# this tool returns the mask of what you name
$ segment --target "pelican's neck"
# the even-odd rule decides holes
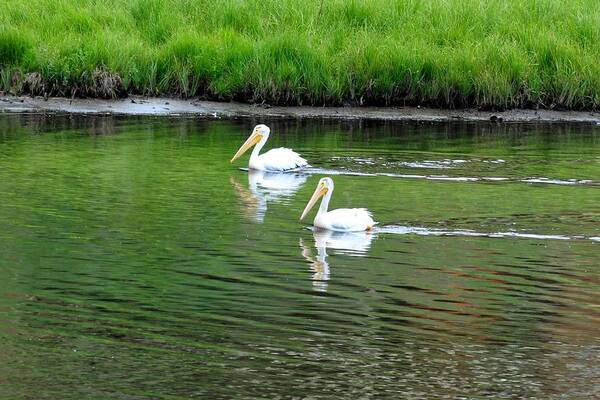
[[[328,189],[326,194],[324,195],[320,205],[319,210],[317,214],[317,216],[324,214],[328,212],[328,206],[332,195],[333,189]]]
[[[263,136],[260,141],[256,144],[252,151],[249,162],[250,162],[250,165],[258,158],[259,154],[266,142],[268,138],[268,136]]]

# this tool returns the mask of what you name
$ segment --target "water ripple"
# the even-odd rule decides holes
[[[475,237],[502,238],[520,238],[529,239],[552,240],[585,240],[598,241],[599,237],[588,237],[581,235],[573,235],[569,236],[565,235],[527,233],[510,231],[506,232],[480,232],[472,230],[451,230],[435,228],[395,225],[384,225],[376,228],[376,232],[381,233],[387,233],[404,235],[411,234],[426,236],[452,236]]]
[[[365,176],[366,177],[387,177],[405,179],[420,179],[436,181],[463,182],[503,182],[530,183],[554,185],[579,185],[600,186],[600,181],[596,181],[589,179],[557,179],[542,177],[512,178],[508,177],[500,177],[488,176],[476,177],[460,176],[438,175],[403,174],[395,173],[373,172],[364,172],[348,170],[322,169],[318,168],[311,168],[304,171],[306,173],[325,175]]]

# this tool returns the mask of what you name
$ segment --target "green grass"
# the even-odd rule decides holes
[[[322,0],[77,0],[0,0],[0,89],[10,92],[74,96],[113,96],[125,93],[196,96],[214,99],[283,104],[338,105],[342,104],[375,105],[420,104],[443,107],[531,107],[589,109],[600,106],[600,2],[593,0]]]

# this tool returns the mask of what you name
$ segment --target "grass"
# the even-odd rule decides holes
[[[0,0],[0,91],[52,95],[113,97],[128,94],[198,96],[205,98],[288,105],[411,105],[420,104],[441,107],[527,107],[593,109],[600,107],[600,2],[591,0],[306,0],[78,0]]]

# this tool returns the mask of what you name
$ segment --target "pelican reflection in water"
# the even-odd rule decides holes
[[[262,224],[267,210],[267,205],[269,202],[276,203],[284,201],[293,196],[302,186],[307,181],[307,176],[303,174],[290,172],[285,173],[277,172],[270,172],[250,169],[248,172],[248,188],[237,182],[234,177],[230,177],[230,181],[244,204],[244,213],[250,218]]]
[[[372,240],[377,236],[371,231],[349,232],[343,232],[320,229],[314,229],[313,234],[317,254],[313,257],[310,248],[300,239],[301,254],[310,263],[310,268],[313,272],[312,278],[314,290],[323,292],[327,291],[328,283],[330,276],[330,266],[327,260],[328,256],[327,249],[334,249],[336,254],[344,254],[352,256],[365,257],[370,248]]]

